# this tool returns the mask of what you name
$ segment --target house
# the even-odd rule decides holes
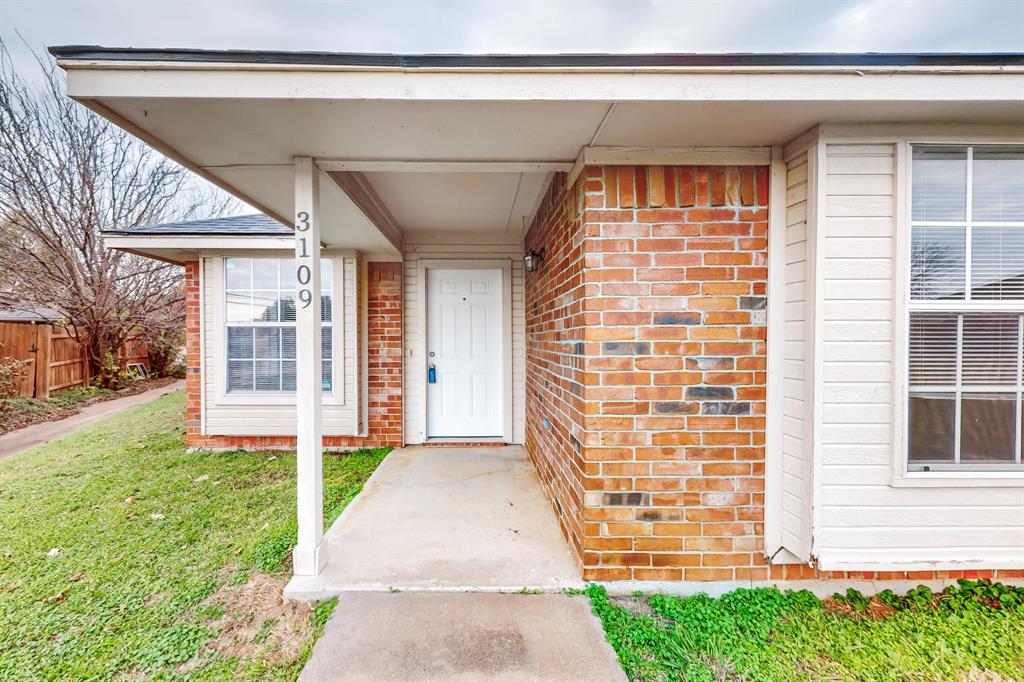
[[[586,580],[728,584],[794,580],[1024,578],[1024,465],[1021,452],[1024,340],[1024,54],[908,54],[429,56],[52,47],[67,75],[69,95],[269,216],[167,226],[107,236],[107,246],[185,264],[188,284],[188,443],[201,448],[297,448],[299,535],[295,574],[315,576],[327,562],[320,528],[321,448],[377,444],[524,444]]]

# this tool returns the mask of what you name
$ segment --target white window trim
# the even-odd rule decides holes
[[[216,403],[220,405],[250,405],[295,406],[297,401],[295,392],[227,392],[227,326],[225,310],[225,291],[226,259],[234,257],[258,258],[263,257],[288,258],[288,255],[265,254],[255,255],[247,254],[219,256],[220,278],[214,302],[214,332],[218,337],[216,365]],[[341,406],[346,404],[344,377],[345,351],[344,312],[345,283],[344,278],[344,254],[322,253],[322,258],[330,259],[333,279],[332,309],[332,391],[322,395],[322,405]]]
[[[908,355],[910,299],[909,275],[911,246],[911,147],[917,145],[982,146],[1020,146],[1024,140],[966,136],[954,138],[938,136],[925,139],[903,139],[896,142],[896,156],[894,172],[895,222],[893,277],[894,306],[893,329],[893,367],[894,413],[892,438],[894,454],[890,486],[897,487],[1024,487],[1024,471],[949,471],[927,472],[909,470],[907,424],[909,405],[909,360]],[[995,310],[1021,309],[1019,304],[1000,303],[987,306]]]

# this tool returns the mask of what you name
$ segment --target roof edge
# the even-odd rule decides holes
[[[212,237],[216,238],[231,237],[243,238],[266,237],[287,238],[291,236],[291,232],[226,232],[198,231],[147,231],[140,229],[133,230],[101,230],[100,234],[106,236],[145,237],[149,238],[156,237]]]
[[[133,61],[281,65],[309,65],[347,67],[412,69],[469,68],[535,69],[539,68],[750,67],[938,67],[976,66],[981,67],[1024,66],[1024,53],[671,53],[631,54],[602,53],[530,54],[408,54],[297,51],[217,50],[183,48],[130,48],[87,45],[49,46],[48,52],[58,59],[70,61]]]

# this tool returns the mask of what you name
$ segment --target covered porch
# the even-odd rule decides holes
[[[523,590],[559,591],[583,585],[577,564],[559,529],[557,519],[546,500],[539,481],[522,447],[435,447],[411,446],[392,451],[327,533],[323,540],[330,560],[317,576],[295,576],[286,589],[286,597],[303,600],[318,600],[346,592],[375,591],[479,591],[512,592]]]

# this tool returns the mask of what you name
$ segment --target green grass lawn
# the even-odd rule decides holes
[[[66,438],[0,461],[0,679],[90,679],[143,676],[164,679],[294,679],[334,603],[311,607],[280,603],[280,590],[287,579],[290,548],[295,538],[294,456],[290,454],[186,453],[183,441],[183,394],[178,392],[99,423]],[[324,458],[325,522],[332,522],[388,452],[380,448]]]
[[[587,593],[630,680],[965,680],[990,682],[1024,679],[1024,589],[965,581],[937,595],[918,587],[903,598],[887,591],[869,600],[856,593],[822,602],[809,592],[783,592],[773,589],[739,589],[715,600],[704,595],[683,598],[660,595],[637,595],[628,599],[609,597],[602,586],[591,586]]]

